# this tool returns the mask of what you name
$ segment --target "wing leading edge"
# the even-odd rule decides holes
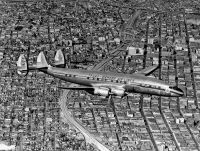
[[[151,66],[142,70],[137,72],[137,74],[142,74],[146,76],[150,75],[152,73],[160,67],[157,65],[153,66]]]

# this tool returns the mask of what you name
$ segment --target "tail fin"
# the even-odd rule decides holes
[[[43,52],[40,52],[37,58],[37,63],[35,67],[36,69],[47,68],[49,67],[48,62],[47,64],[46,58]]]
[[[55,65],[56,67],[60,67],[65,68],[66,64],[65,57],[61,49],[60,49],[56,52],[55,59]]]
[[[32,66],[28,66],[28,63],[26,59],[24,54],[21,54],[17,62],[17,73],[20,75],[26,76],[28,74],[29,70],[35,70],[44,68],[48,68],[50,65],[49,66],[46,60],[45,56],[43,52],[40,52],[37,58],[37,62],[36,64]]]
[[[28,73],[28,66],[27,61],[24,54],[21,54],[17,62],[17,73],[20,75],[26,76]]]

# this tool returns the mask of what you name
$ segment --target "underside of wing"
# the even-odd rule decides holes
[[[136,73],[138,74],[142,74],[146,76],[150,75],[152,73],[160,67],[157,65],[153,66],[151,66],[142,70]]]

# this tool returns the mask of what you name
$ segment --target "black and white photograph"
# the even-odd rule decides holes
[[[200,0],[0,0],[0,151],[200,151]]]

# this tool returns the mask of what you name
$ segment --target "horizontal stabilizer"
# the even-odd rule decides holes
[[[31,66],[28,65],[28,61],[26,59],[24,54],[22,54],[20,55],[18,60],[17,63],[17,73],[20,75],[25,76],[27,75],[29,71],[34,70],[46,68],[47,68],[51,65],[48,65],[48,64],[45,57],[43,52],[40,52],[40,53],[37,58],[37,63]]]
[[[56,52],[55,59],[55,66],[58,67],[64,67],[65,68],[66,63],[65,62],[65,58],[63,53],[61,49],[60,49]]]
[[[142,70],[137,72],[137,74],[142,74],[146,76],[150,75],[152,73],[156,70],[157,70],[159,66],[157,65],[153,66],[151,66]]]

